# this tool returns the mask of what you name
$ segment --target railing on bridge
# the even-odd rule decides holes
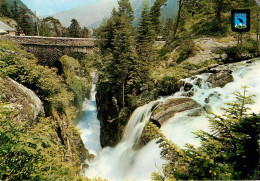
[[[4,39],[17,42],[18,43],[24,45],[40,45],[59,46],[75,46],[80,47],[78,46],[87,47],[94,47],[95,43],[95,39],[91,38],[77,38],[59,37],[50,37],[32,36],[0,36],[0,39]]]

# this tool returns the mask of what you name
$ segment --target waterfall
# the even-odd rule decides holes
[[[97,118],[97,111],[95,95],[96,95],[96,91],[95,90],[96,86],[94,83],[92,86],[90,99],[86,99],[83,104],[83,115],[81,119],[81,120],[77,126],[77,129],[79,129],[81,134],[81,137],[84,143],[85,147],[89,150],[90,154],[92,154],[96,155],[102,150],[100,142],[100,123],[98,119]]]
[[[90,167],[84,171],[84,175],[91,178],[100,177],[105,179],[117,181],[128,180],[139,180],[141,181],[150,180],[151,172],[155,171],[159,171],[164,161],[160,157],[160,149],[156,143],[152,141],[140,149],[135,149],[133,148],[136,142],[140,137],[143,129],[151,114],[151,110],[156,103],[166,101],[167,99],[185,97],[186,95],[183,87],[181,90],[173,95],[168,97],[164,97],[136,109],[129,120],[122,140],[115,148],[107,147],[97,154],[96,158],[93,163],[88,163]],[[188,78],[184,80],[194,86],[191,91],[195,92],[192,98],[199,103],[203,107],[207,106],[211,108],[212,112],[218,114],[222,113],[221,107],[225,107],[224,103],[233,101],[235,97],[233,93],[237,91],[242,91],[241,86],[246,85],[250,87],[249,91],[249,95],[254,94],[258,96],[254,98],[255,103],[251,106],[252,112],[259,113],[260,111],[260,61],[256,60],[249,64],[244,63],[238,64],[232,74],[234,78],[233,82],[229,83],[223,88],[218,87],[214,88],[206,81],[209,76],[209,74],[198,75],[195,79]],[[200,129],[204,130],[208,130],[209,123],[207,118],[207,114],[205,113],[198,117],[190,117],[189,115],[190,111],[186,111],[177,114],[161,126],[161,129],[167,138],[171,140],[182,148],[187,143],[193,144],[196,146],[200,146],[200,140],[196,139],[192,133]],[[202,81],[200,86],[195,85],[196,78],[202,80]],[[88,139],[88,135],[83,136],[83,140]],[[97,131],[95,126],[93,132]],[[93,144],[89,146],[93,148]],[[99,143],[97,141],[94,145]]]

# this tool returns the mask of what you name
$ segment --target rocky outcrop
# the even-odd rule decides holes
[[[162,124],[166,122],[171,118],[172,118],[178,113],[189,110],[193,110],[189,113],[189,116],[200,116],[204,111],[200,104],[197,103],[197,102],[190,98],[171,98],[173,99],[169,99],[164,102],[160,103],[153,111],[153,112],[149,121],[155,125],[159,128],[160,128]],[[136,143],[135,148],[136,149],[140,148],[144,145],[151,141],[149,136],[147,133],[146,125],[142,131],[141,140]]]
[[[154,110],[151,116],[151,119],[156,120],[162,125],[163,123],[167,121],[171,118],[175,116],[174,115],[180,112],[181,112],[194,109],[196,108],[200,108],[201,106],[201,105],[197,103],[197,102],[190,98],[172,98],[174,99],[169,99],[167,100],[163,103],[157,106]]]
[[[100,136],[101,146],[104,147],[109,146],[113,146],[120,140],[122,132],[120,122],[118,117],[119,113],[119,109],[118,107],[116,98],[114,97],[113,96],[112,92],[104,92],[97,90],[96,98],[97,102],[98,118],[100,122],[101,129]]]
[[[187,59],[187,62],[194,64],[198,64],[207,60],[213,60],[211,59],[221,60],[226,59],[227,54],[217,54],[216,51],[217,50],[220,48],[226,48],[235,46],[237,43],[236,39],[234,37],[230,37],[226,38],[203,38],[195,39],[194,42],[197,48],[197,54],[194,56]]]
[[[10,78],[1,78],[0,76],[0,98],[5,102],[9,102],[14,109],[13,116],[12,114],[13,119],[20,122],[24,121],[28,122],[28,120],[30,124],[37,120],[38,116],[44,116],[44,109],[42,101],[39,98],[33,91],[27,88],[21,84],[15,81]]]
[[[217,87],[221,87],[222,88],[227,84],[233,81],[234,80],[233,77],[230,73],[226,72],[218,72],[220,73],[211,74],[207,80],[207,82],[211,83],[213,88]]]

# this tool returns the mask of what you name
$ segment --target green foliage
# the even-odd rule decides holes
[[[165,25],[163,29],[163,35],[164,39],[166,39],[170,38],[172,33],[174,29],[174,20],[172,18],[168,18],[166,21]]]
[[[49,69],[49,68],[36,64],[37,60],[33,57],[30,57],[27,53],[23,52],[25,53],[18,56],[13,54],[7,54],[0,57],[0,66],[1,64],[0,74],[3,76],[7,76],[21,83],[27,87],[35,91],[38,96],[50,106],[49,111],[51,110],[51,107],[61,111],[65,108],[71,106],[71,102],[74,98],[73,93],[69,92],[67,85],[62,81],[64,81],[62,77],[57,75],[57,70],[54,68]]]
[[[33,35],[35,34],[32,21],[30,16],[29,15],[29,9],[26,8],[19,5],[18,5],[16,1],[14,1],[14,3],[12,7],[11,8],[11,18],[12,18],[17,22],[17,26],[16,29],[18,34],[22,31],[27,35]]]
[[[71,22],[70,26],[68,28],[68,32],[70,37],[72,37],[79,38],[79,36],[80,38],[81,28],[78,21],[76,19],[72,19]]]
[[[163,167],[163,173],[153,173],[152,178],[154,180],[160,180],[170,178],[182,179],[209,180],[213,180],[248,179],[259,178],[258,166],[259,158],[259,132],[260,116],[255,114],[251,115],[245,113],[250,109],[246,106],[253,103],[252,98],[254,96],[246,96],[247,87],[243,87],[244,89],[243,93],[237,92],[235,93],[236,100],[230,103],[227,103],[227,107],[223,109],[225,113],[221,116],[213,114],[213,117],[209,117],[211,131],[209,132],[199,131],[195,133],[197,137],[201,139],[201,147],[196,148],[192,145],[187,145],[185,150],[179,150],[175,145],[168,141],[158,128],[150,122],[146,128],[146,132],[150,139],[159,139],[159,145],[162,149],[161,155],[168,161]]]
[[[90,37],[90,33],[91,33],[89,29],[86,27],[84,27],[81,32],[80,35],[81,38],[89,38]]]
[[[85,98],[89,96],[91,88],[91,80],[86,80],[88,79],[83,77],[85,73],[84,70],[81,70],[81,67],[79,62],[75,59],[71,57],[66,56],[62,56],[64,57],[61,57],[60,61],[62,64],[62,66],[65,78],[66,83],[74,93],[76,105],[77,105],[80,109]]]
[[[28,126],[21,123],[14,125],[10,116],[12,109],[10,104],[0,102],[0,149],[0,179],[3,180],[73,180],[76,176],[75,170],[71,167],[73,166],[66,163],[65,155],[66,153],[64,148],[48,136],[48,134],[54,134],[50,131],[53,130],[52,125],[49,119],[42,120],[42,125],[38,124],[36,129],[32,128],[28,128]]]
[[[39,29],[41,37],[42,36],[53,37],[57,37],[66,36],[66,30],[62,25],[59,20],[54,18],[50,16],[49,17],[43,18],[41,22],[40,23]]]
[[[10,13],[8,9],[8,5],[5,0],[0,0],[0,16],[3,17],[3,16],[6,17],[10,17]]]
[[[194,55],[196,50],[195,45],[195,44],[192,39],[190,40],[186,40],[178,47],[177,51],[179,55],[176,61],[178,63],[180,63],[188,58],[193,56]]]
[[[153,25],[154,30],[157,36],[161,31],[161,22],[159,18],[160,18],[161,14],[161,7],[165,5],[167,1],[168,0],[156,0],[151,8],[150,14],[152,23]]]
[[[78,177],[80,165],[85,159],[91,157],[83,146],[77,142],[81,138],[72,122],[77,113],[74,102],[74,97],[78,98],[90,92],[90,85],[91,79],[86,68],[88,66],[87,61],[93,57],[84,56],[80,62],[70,57],[63,57],[64,75],[65,79],[61,76],[57,75],[57,69],[51,68],[38,65],[34,56],[23,51],[14,43],[6,41],[0,41],[1,50],[9,50],[0,52],[0,77],[9,77],[31,89],[40,97],[44,104],[46,116],[51,116],[44,118],[39,118],[32,125],[28,125],[26,121],[20,123],[11,119],[12,108],[12,104],[2,104],[0,101],[0,163],[0,180],[81,180],[89,180]]]

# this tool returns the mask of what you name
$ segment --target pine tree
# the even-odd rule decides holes
[[[88,38],[90,35],[90,30],[86,27],[84,27],[81,32],[80,35],[81,38]]]
[[[100,52],[101,50],[101,55],[105,55],[113,49],[113,45],[112,45],[114,34],[114,25],[115,23],[112,17],[107,20],[103,22],[99,28],[94,30],[94,35],[97,39],[97,45],[98,45]],[[113,12],[115,12],[116,11],[114,7]]]
[[[8,8],[8,6],[5,0],[0,0],[0,16],[9,17],[10,15]]]
[[[155,57],[155,52],[153,47],[155,39],[154,35],[154,31],[152,27],[153,26],[151,20],[150,7],[149,9],[148,1],[144,1],[143,8],[141,14],[141,18],[139,23],[137,39],[137,49],[139,64],[139,69],[140,71],[138,72],[142,81],[147,81],[149,73],[149,65],[153,64]]]
[[[174,179],[187,180],[191,179],[200,180],[220,180],[243,179],[252,179],[259,178],[259,156],[260,115],[250,114],[245,114],[249,109],[247,105],[252,104],[254,95],[250,96],[246,96],[246,87],[244,87],[243,93],[238,92],[234,93],[236,100],[230,103],[227,103],[228,107],[223,109],[225,113],[221,116],[215,115],[209,119],[211,132],[199,131],[194,134],[201,139],[201,147],[196,148],[192,145],[186,145],[186,149],[180,150],[174,144],[169,141],[157,127],[151,123],[147,124],[145,128],[146,138],[152,139],[156,139],[158,144],[162,149],[161,156],[168,161],[163,167],[162,173],[153,173],[152,178],[154,180],[161,180]]]
[[[171,36],[171,34],[174,29],[174,20],[172,18],[168,18],[166,21],[163,31],[163,36],[166,40],[167,39]]]
[[[133,11],[132,7],[129,1],[130,0],[119,0],[118,3],[119,6],[118,11],[119,9],[118,13],[122,15],[124,15],[122,14],[126,15],[129,21],[133,21],[134,20]]]
[[[12,17],[13,19],[18,20],[19,16],[19,12],[17,3],[18,2],[14,1],[14,5],[11,7],[11,11]]]
[[[161,14],[161,7],[165,5],[166,5],[167,0],[156,0],[151,8],[150,14],[152,19],[151,19],[153,26],[154,30],[157,36],[161,31],[161,22],[159,18],[160,18]]]
[[[132,9],[128,0],[122,0],[118,2],[119,6],[119,11],[114,13],[113,19],[115,23],[114,36],[112,45],[114,46],[114,50],[112,51],[113,59],[111,63],[110,68],[112,65],[115,69],[112,72],[112,79],[122,85],[121,91],[122,93],[122,106],[125,107],[125,96],[127,91],[128,84],[127,80],[131,79],[131,77],[136,77],[133,75],[137,72],[135,70],[137,69],[136,60],[135,43],[134,28],[131,22],[133,19],[131,15]]]
[[[71,22],[71,24],[68,28],[68,32],[70,37],[79,38],[80,36],[81,28],[78,21],[76,19],[72,19]]]

